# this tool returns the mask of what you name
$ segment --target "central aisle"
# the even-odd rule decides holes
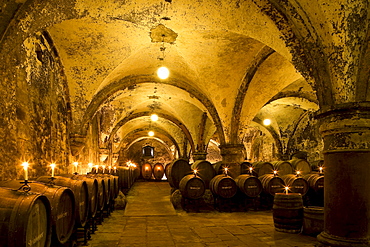
[[[169,183],[164,181],[152,182],[144,182],[136,181],[128,193],[126,197],[127,203],[124,215],[127,216],[162,216],[177,215],[175,210],[172,205],[170,201],[170,187]]]

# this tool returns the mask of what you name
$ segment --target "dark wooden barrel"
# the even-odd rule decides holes
[[[290,161],[273,161],[271,163],[279,176],[285,176],[283,175],[293,174],[294,172],[292,166],[289,162]]]
[[[151,179],[152,175],[152,168],[151,164],[147,163],[146,163],[142,165],[141,173],[143,178],[147,180]]]
[[[165,167],[164,172],[165,170],[165,176],[168,181],[168,169],[170,164],[171,163],[165,165]]]
[[[203,180],[198,176],[192,175],[185,175],[181,180],[179,184],[179,189],[183,196],[184,197],[190,199],[198,199],[202,197],[205,191],[205,184]]]
[[[51,208],[50,203],[46,196],[37,193],[20,191],[18,190],[13,190],[9,188],[0,188],[0,246],[15,247],[23,246],[32,247],[39,247],[50,246],[51,242]]]
[[[197,175],[204,181],[206,189],[210,188],[209,187],[209,184],[211,180],[216,174],[216,172],[213,167],[211,163],[207,161],[203,160],[197,160],[191,165],[191,169],[193,170],[197,170]]]
[[[50,203],[51,209],[52,242],[58,244],[63,244],[67,242],[72,234],[73,228],[75,224],[75,200],[73,192],[67,187],[52,185],[39,182],[30,183],[31,187],[31,191],[37,193],[41,194],[47,197]],[[21,185],[20,180],[12,180],[10,181],[0,181],[0,187],[5,187],[10,188],[15,190],[19,189]]]
[[[153,168],[153,175],[156,181],[157,180],[161,180],[163,178],[164,174],[164,168],[162,163],[156,163]]]
[[[324,160],[316,160],[311,162],[310,163],[312,172],[313,171],[321,172],[320,171],[319,167],[320,169],[320,167],[324,168]]]
[[[323,192],[324,188],[324,175],[317,174],[313,173],[314,174],[307,174],[302,177],[308,182],[310,188],[311,188],[316,192]]]
[[[294,172],[299,171],[302,175],[309,174],[312,172],[310,163],[308,161],[304,159],[300,159],[296,158],[289,161],[291,164]]]
[[[89,210],[88,212],[89,199],[87,183],[82,180],[76,180],[60,176],[55,176],[53,182],[55,185],[69,187],[73,192],[75,196],[76,207],[75,208],[75,218],[77,227],[84,227],[87,221]],[[42,176],[35,179],[38,181],[44,183],[50,183],[50,176]]]
[[[114,198],[117,198],[120,190],[119,187],[119,178],[118,176],[110,175],[111,179],[112,183],[113,182],[112,186]]]
[[[73,179],[77,179],[81,180],[86,181],[87,187],[88,187],[89,201],[89,217],[95,217],[96,213],[98,209],[98,182],[96,178],[91,177],[87,177],[87,175],[74,175],[70,177]],[[61,175],[64,176],[66,175]]]
[[[324,229],[324,207],[311,206],[309,207],[304,207],[303,212],[303,224],[302,233],[307,235],[316,236],[321,233]]]
[[[209,186],[212,193],[223,198],[232,198],[236,193],[238,188],[235,181],[232,177],[222,174],[220,175],[216,175],[210,182]]]
[[[120,189],[130,189],[132,185],[132,173],[130,168],[126,166],[122,166],[124,167],[117,167],[117,172],[119,179],[120,184],[119,185]]]
[[[298,193],[276,193],[274,197],[273,210],[273,217],[275,228],[276,230],[281,232],[296,233],[300,233],[302,228],[303,220],[303,204],[302,195]]]
[[[179,189],[175,189],[177,190],[174,190],[171,194],[170,200],[172,204],[175,209],[179,209],[183,208],[183,198],[182,194]]]
[[[131,168],[133,172],[132,171],[133,175],[132,184],[140,177],[140,169],[137,165],[136,167]],[[115,174],[110,174],[113,175]]]
[[[109,175],[101,174],[97,174],[93,177],[98,178],[102,178],[104,181],[104,189],[105,205],[110,205],[112,198],[112,190],[113,184],[111,179]]]
[[[87,174],[89,175],[85,175],[89,178],[96,179],[98,188],[97,191],[97,211],[102,211],[104,208],[108,199],[107,197],[106,199],[106,192],[105,194],[106,188],[106,184],[105,180],[101,177],[100,176],[96,176],[96,174]]]
[[[247,196],[253,198],[259,196],[262,191],[263,190],[261,182],[258,178],[249,174],[241,174],[243,175],[239,175],[235,180],[236,183],[239,189]]]
[[[285,184],[282,178],[275,176],[272,174],[265,174],[257,178],[261,181],[263,189],[264,192],[273,196],[277,193],[283,192]]]
[[[309,185],[306,179],[302,178],[304,177],[297,176],[293,174],[289,174],[281,177],[284,181],[285,185],[289,187],[289,191],[293,193],[299,193],[303,196],[307,193],[309,189]]]
[[[250,174],[250,167],[254,168],[253,167],[253,164],[249,162],[243,162],[240,164],[241,168],[241,174]],[[254,170],[253,168],[252,173],[252,175],[257,176],[259,175],[254,171]]]
[[[213,164],[212,165],[215,171],[216,175],[224,174],[224,167],[222,161],[219,161]]]
[[[272,164],[269,162],[264,162],[260,161],[262,162],[254,162],[253,165],[253,169],[257,174],[258,178],[259,177],[266,174],[273,174],[274,169]]]
[[[183,159],[178,159],[171,162],[171,163],[168,168],[168,181],[171,187],[179,189],[179,184],[182,178],[186,175],[192,174],[193,173],[187,160]]]

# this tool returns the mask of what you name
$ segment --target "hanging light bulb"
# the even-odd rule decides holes
[[[149,131],[148,134],[148,135],[152,137],[153,135],[154,137],[154,132],[153,131]]]
[[[161,79],[167,79],[169,77],[169,73],[170,73],[167,67],[161,66],[163,67],[158,68],[157,73],[158,77]]]
[[[263,122],[264,125],[267,126],[271,124],[271,120],[269,119],[264,119]]]
[[[151,121],[157,121],[158,119],[158,115],[156,114],[152,114],[151,117]]]

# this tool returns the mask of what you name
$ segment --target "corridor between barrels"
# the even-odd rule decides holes
[[[312,247],[318,244],[316,238],[305,235],[277,232],[274,227],[272,214],[271,210],[236,212],[221,212],[214,210],[197,212],[180,210],[175,210],[170,201],[170,185],[165,181],[136,181],[126,195],[127,204],[125,209],[116,209],[101,224],[88,242],[88,246],[95,247],[106,247],[121,246],[140,247],[189,246],[194,247],[215,246],[219,247],[228,246],[265,247],[271,246],[288,247]]]

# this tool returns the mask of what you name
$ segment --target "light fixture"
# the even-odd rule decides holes
[[[154,132],[153,131],[149,131],[148,134],[148,135],[152,137],[153,135],[154,137]]]
[[[167,79],[169,76],[169,72],[168,68],[167,68],[163,66],[159,68],[158,68],[157,72],[157,76],[161,79]]]
[[[152,122],[153,121],[157,121],[158,119],[158,115],[157,114],[153,114],[150,116]]]
[[[269,119],[265,119],[264,118],[263,123],[265,126],[269,126],[271,124],[271,120]]]

